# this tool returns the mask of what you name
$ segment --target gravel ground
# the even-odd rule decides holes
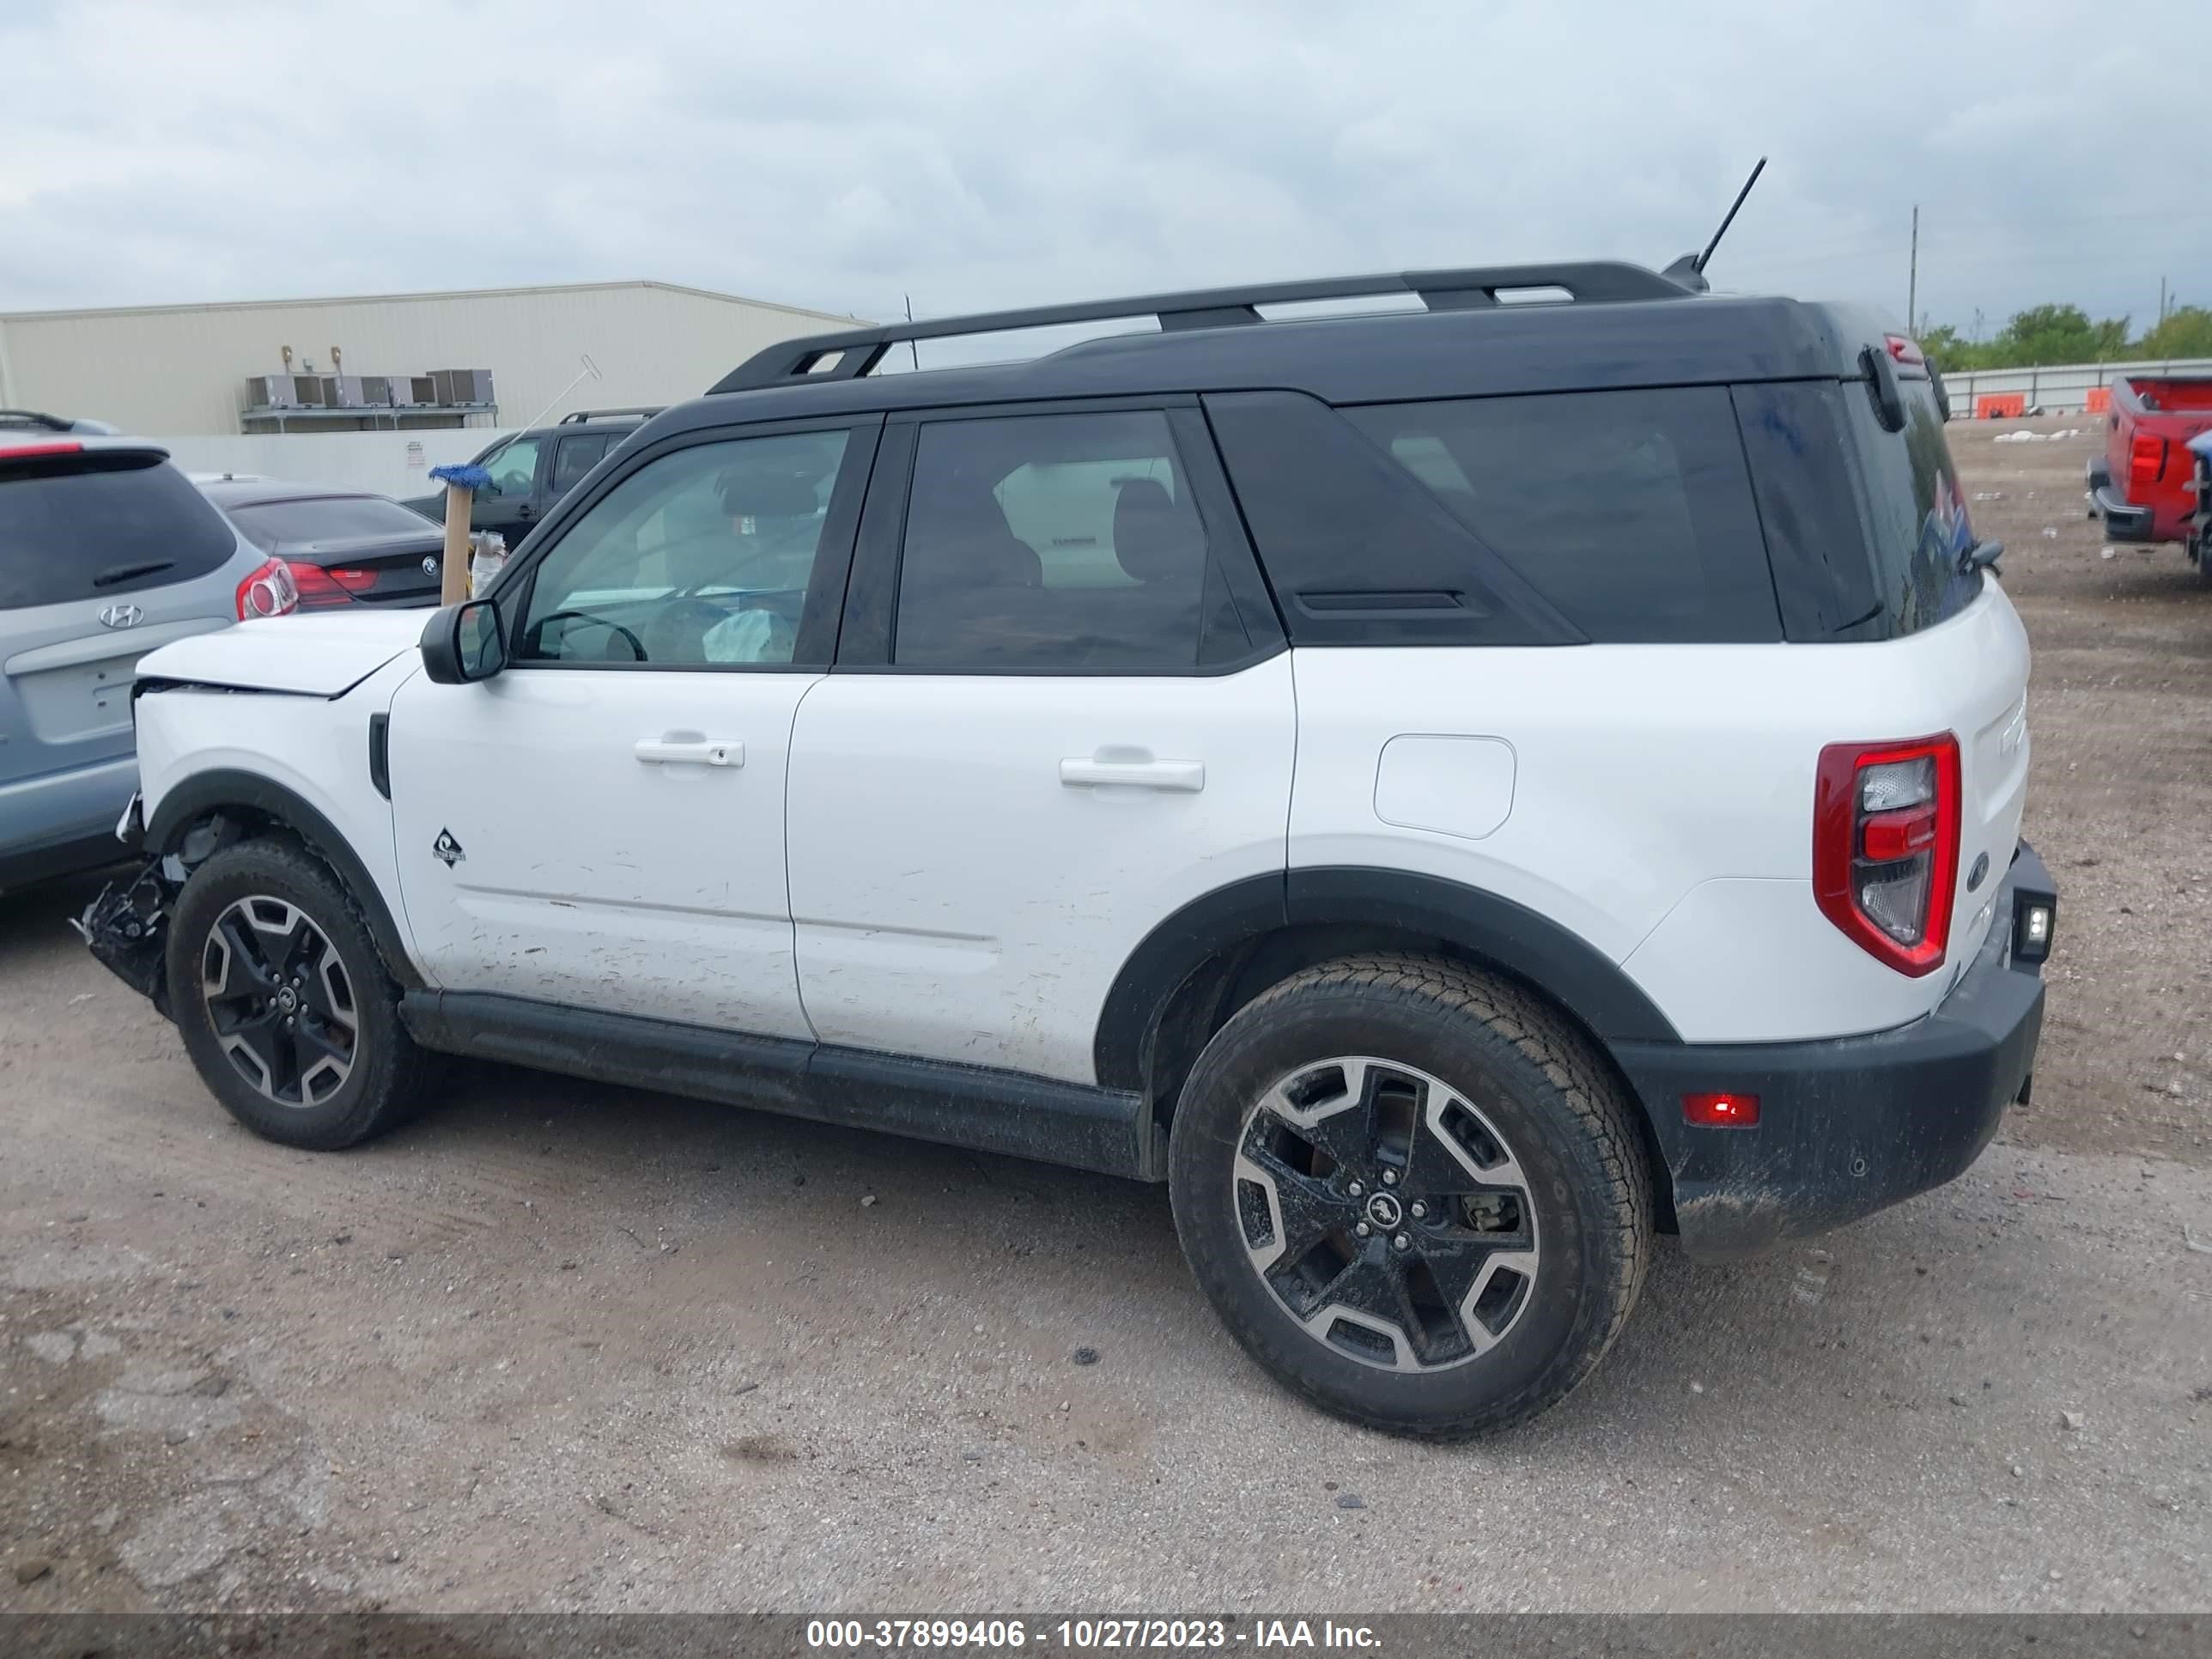
[[[2031,831],[2066,890],[2037,1100],[1962,1181],[1869,1223],[1736,1269],[1695,1269],[1666,1247],[1629,1331],[1591,1384],[1529,1430],[1474,1447],[1418,1447],[1338,1425],[1277,1393],[1222,1335],[1180,1264],[1162,1193],[1074,1174],[488,1067],[463,1073],[450,1103],[412,1129],[341,1158],[289,1152],[237,1130],[199,1087],[168,1027],[91,961],[59,925],[90,890],[68,883],[0,901],[0,1609],[1145,1609],[2202,1610],[2212,1595],[2212,988],[2203,831],[2212,808],[2212,599],[2173,549],[2104,557],[2077,488],[2091,434],[1998,446],[1989,427],[1953,428],[1980,526],[2013,546],[2005,570],[2038,643]]]

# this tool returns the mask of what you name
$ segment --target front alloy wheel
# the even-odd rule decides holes
[[[1247,1115],[1237,1152],[1234,1196],[1237,1223],[1251,1264],[1283,1308],[1316,1340],[1361,1363],[1401,1372],[1455,1367],[1480,1357],[1505,1334],[1530,1302],[1541,1246],[1527,1176],[1498,1128],[1463,1093],[1409,1064],[1348,1055],[1303,1066],[1270,1087]]]
[[[303,910],[282,898],[258,894],[237,899],[222,910],[207,933],[202,955],[200,987],[210,1023],[222,1049],[244,1081],[261,1096],[281,1107],[319,1106],[337,1094],[352,1073],[360,1034],[354,988],[337,949]]]

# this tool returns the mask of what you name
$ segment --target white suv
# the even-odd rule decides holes
[[[143,663],[136,702],[147,869],[87,912],[93,949],[166,1009],[216,1098],[258,1133],[301,1146],[347,1146],[433,1098],[434,1054],[483,1056],[1167,1182],[1188,1260],[1237,1338],[1282,1382],[1329,1410],[1401,1432],[1461,1434],[1530,1415],[1589,1373],[1629,1314],[1658,1230],[1714,1258],[1863,1215],[1958,1174],[2031,1075],[2056,899],[2043,866],[2021,842],[2028,645],[1954,482],[1939,381],[1910,341],[1847,308],[1705,295],[1636,266],[1447,271],[1177,295],[860,331],[777,346],[639,430],[524,542],[488,597],[435,615],[301,618],[179,641]],[[893,341],[1146,313],[1161,327],[983,368],[876,374]],[[1425,312],[1264,321],[1270,303],[1407,290]],[[1498,305],[1539,285],[1571,303]]]

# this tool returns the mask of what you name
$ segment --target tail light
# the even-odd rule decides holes
[[[297,603],[301,609],[350,605],[356,594],[366,592],[375,586],[378,574],[372,569],[323,567],[298,561],[287,561],[287,568],[297,595]]]
[[[236,611],[240,621],[283,616],[298,609],[301,598],[290,568],[282,561],[271,557],[239,582],[235,593]]]
[[[1944,962],[1956,878],[1961,811],[1960,756],[1956,738],[1948,734],[1903,743],[1830,744],[1821,750],[1817,773],[1814,849],[1814,890],[1820,908],[1841,931],[1887,965],[1913,977],[1930,973]]]
[[[2166,446],[2164,440],[2154,435],[2139,434],[2132,439],[2130,459],[2130,479],[2131,483],[2148,485],[2156,482],[2164,469]]]

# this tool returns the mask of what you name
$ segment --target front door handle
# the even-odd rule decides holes
[[[1064,786],[1073,787],[1121,786],[1176,793],[1198,793],[1205,786],[1205,767],[1202,762],[1185,760],[1106,759],[1093,757],[1065,757],[1060,763],[1060,779]]]
[[[638,762],[653,764],[683,764],[733,769],[744,766],[745,748],[742,741],[681,738],[639,738],[634,749]]]

